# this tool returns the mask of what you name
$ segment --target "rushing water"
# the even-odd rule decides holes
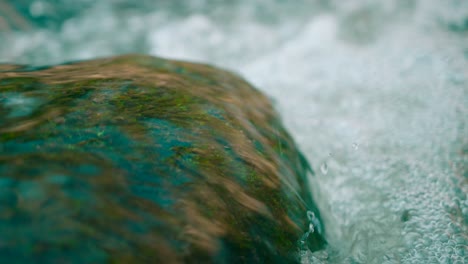
[[[311,187],[324,219],[329,248],[319,253],[302,252],[304,263],[465,263],[468,256],[468,130],[468,0],[400,0],[378,1],[363,0],[225,1],[205,0],[183,1],[132,1],[0,0],[0,61],[40,65],[121,53],[136,52],[181,59],[207,62],[237,71],[274,99],[286,124],[315,169]]]

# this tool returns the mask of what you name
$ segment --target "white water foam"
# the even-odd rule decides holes
[[[468,36],[466,26],[468,19],[468,2],[427,0],[354,1],[292,1],[288,4],[274,1],[240,1],[235,4],[195,1],[182,16],[172,9],[149,8],[124,10],[113,8],[106,0],[64,22],[58,31],[44,29],[31,33],[16,32],[2,35],[4,40],[0,47],[0,60],[38,64],[52,63],[127,52],[143,52],[180,59],[209,62],[239,72],[275,100],[287,126],[317,172],[311,178],[311,187],[321,210],[330,247],[326,251],[314,253],[302,251],[303,263],[465,263],[468,255],[468,179],[467,170],[468,134],[466,126],[468,117]]]

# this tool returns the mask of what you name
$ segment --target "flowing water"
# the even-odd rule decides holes
[[[146,53],[166,57],[211,63],[238,72],[272,98],[283,117],[285,123],[315,169],[311,187],[323,217],[329,246],[326,250],[313,253],[301,250],[303,263],[468,263],[468,130],[468,0],[397,0],[381,1],[359,0],[226,1],[204,0],[182,1],[134,1],[0,0],[0,61],[40,65],[133,52]],[[306,236],[315,229],[304,230]]]

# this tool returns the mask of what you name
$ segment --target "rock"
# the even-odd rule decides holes
[[[0,262],[95,263],[247,262],[284,263],[297,261],[298,243],[313,223],[314,231],[306,238],[306,245],[313,251],[324,247],[319,214],[308,190],[307,173],[312,171],[281,124],[268,99],[245,81],[233,74],[210,66],[137,55],[129,55],[39,68],[0,64]]]

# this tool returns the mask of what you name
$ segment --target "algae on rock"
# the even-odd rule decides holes
[[[0,235],[0,260],[14,259],[20,262],[50,262],[61,260],[70,263],[114,262],[118,263],[186,262],[252,262],[281,263],[297,261],[297,243],[309,227],[308,210],[320,216],[308,190],[307,173],[313,172],[285,130],[267,98],[236,75],[210,66],[137,55],[128,55],[41,68],[37,70],[18,65],[0,65]],[[306,243],[311,250],[317,250],[324,246],[322,227],[316,226]]]

